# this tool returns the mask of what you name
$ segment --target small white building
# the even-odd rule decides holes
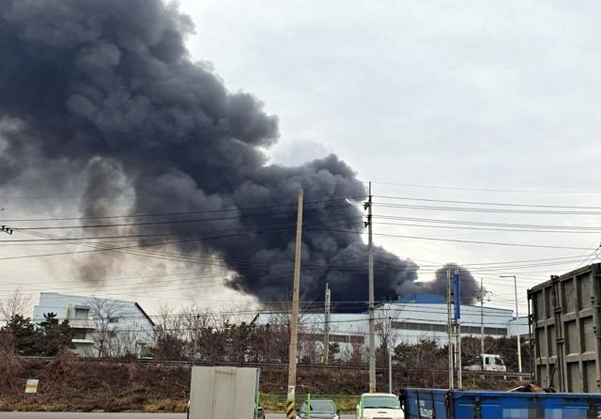
[[[122,356],[128,354],[146,356],[154,341],[155,324],[137,302],[82,296],[78,296],[55,293],[41,293],[39,304],[34,307],[33,322],[38,324],[44,321],[44,314],[55,313],[59,321],[68,320],[71,327],[74,331],[74,337],[72,341],[74,347],[73,351],[79,355],[92,357],[113,356]]]

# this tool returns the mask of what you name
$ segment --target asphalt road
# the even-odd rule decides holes
[[[50,413],[42,412],[0,412],[0,419],[185,419],[185,414],[161,413],[74,413],[54,412]],[[285,414],[274,414],[266,413],[266,419],[285,419]],[[340,419],[354,419],[355,415],[349,415],[343,414]]]

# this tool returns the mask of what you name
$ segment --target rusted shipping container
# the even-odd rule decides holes
[[[528,291],[531,342],[533,347],[535,380],[543,387],[550,387],[562,392],[574,392],[597,393],[601,391],[601,264],[593,264],[559,276],[552,276],[550,280],[534,287]]]

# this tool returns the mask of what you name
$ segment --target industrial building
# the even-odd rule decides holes
[[[38,324],[44,321],[44,314],[55,313],[59,321],[68,320],[70,325],[74,332],[74,337],[72,341],[74,352],[80,355],[93,357],[112,356],[121,356],[127,354],[146,355],[154,342],[154,330],[155,324],[138,303],[127,301],[53,293],[41,293],[39,303],[34,307],[33,322]]]
[[[447,345],[448,339],[447,325],[448,319],[448,308],[443,296],[429,294],[414,294],[400,298],[394,302],[378,304],[374,309],[376,345],[380,346],[385,339],[389,345],[395,346],[402,343],[414,344],[421,340],[435,340],[439,346]],[[299,320],[299,331],[303,336],[313,336],[315,341],[323,342],[327,326],[329,326],[329,343],[339,343],[342,354],[356,349],[357,344],[367,348],[369,335],[369,317],[367,313],[331,313],[327,323],[325,313],[302,313]],[[516,319],[512,310],[476,305],[461,305],[461,336],[490,336],[496,338],[528,334],[527,317]],[[254,318],[253,323],[263,325],[276,323],[282,316],[269,313],[261,313]]]

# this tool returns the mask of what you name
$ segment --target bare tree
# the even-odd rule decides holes
[[[21,288],[19,287],[13,292],[14,293],[6,298],[7,299],[0,300],[0,323],[5,323],[16,315],[21,315],[24,317],[29,317],[24,314],[30,307],[32,303],[32,298],[23,294]]]
[[[272,312],[269,316],[270,333],[273,337],[278,336],[272,343],[273,347],[270,350],[270,356],[275,358],[273,362],[283,362],[287,360],[290,340],[292,317],[292,305],[290,301],[281,300],[273,304]],[[323,331],[325,326],[323,322],[312,323],[310,313],[312,307],[312,303],[301,302],[299,307],[298,326],[298,345],[299,349],[298,356],[301,359],[306,356],[316,358],[317,347],[315,341],[323,342]],[[308,353],[304,353],[305,348]]]
[[[388,308],[376,311],[376,336],[378,339],[380,345],[378,353],[380,363],[385,364],[389,351],[394,351],[399,334],[398,320],[403,308],[387,306]]]
[[[180,326],[183,334],[183,338],[188,342],[189,346],[188,350],[189,358],[198,361],[205,361],[212,357],[212,353],[219,350],[214,344],[214,334],[216,322],[213,314],[208,309],[199,307],[195,305],[182,308],[179,315]]]
[[[95,329],[93,334],[94,346],[98,357],[108,357],[122,354],[124,342],[119,340],[118,336],[119,332],[118,324],[123,313],[124,305],[121,301],[95,298],[91,302],[90,313]]]
[[[155,331],[154,347],[153,352],[155,357],[159,359],[179,360],[183,360],[186,344],[185,340],[186,335],[183,326],[182,317],[176,313],[175,309],[167,305],[160,305],[158,315],[155,319],[156,326]]]
[[[368,351],[365,345],[365,338],[361,341],[357,340],[353,340],[349,338],[349,342],[345,346],[341,347],[341,358],[347,365],[356,366],[364,366],[366,360],[368,355]]]

